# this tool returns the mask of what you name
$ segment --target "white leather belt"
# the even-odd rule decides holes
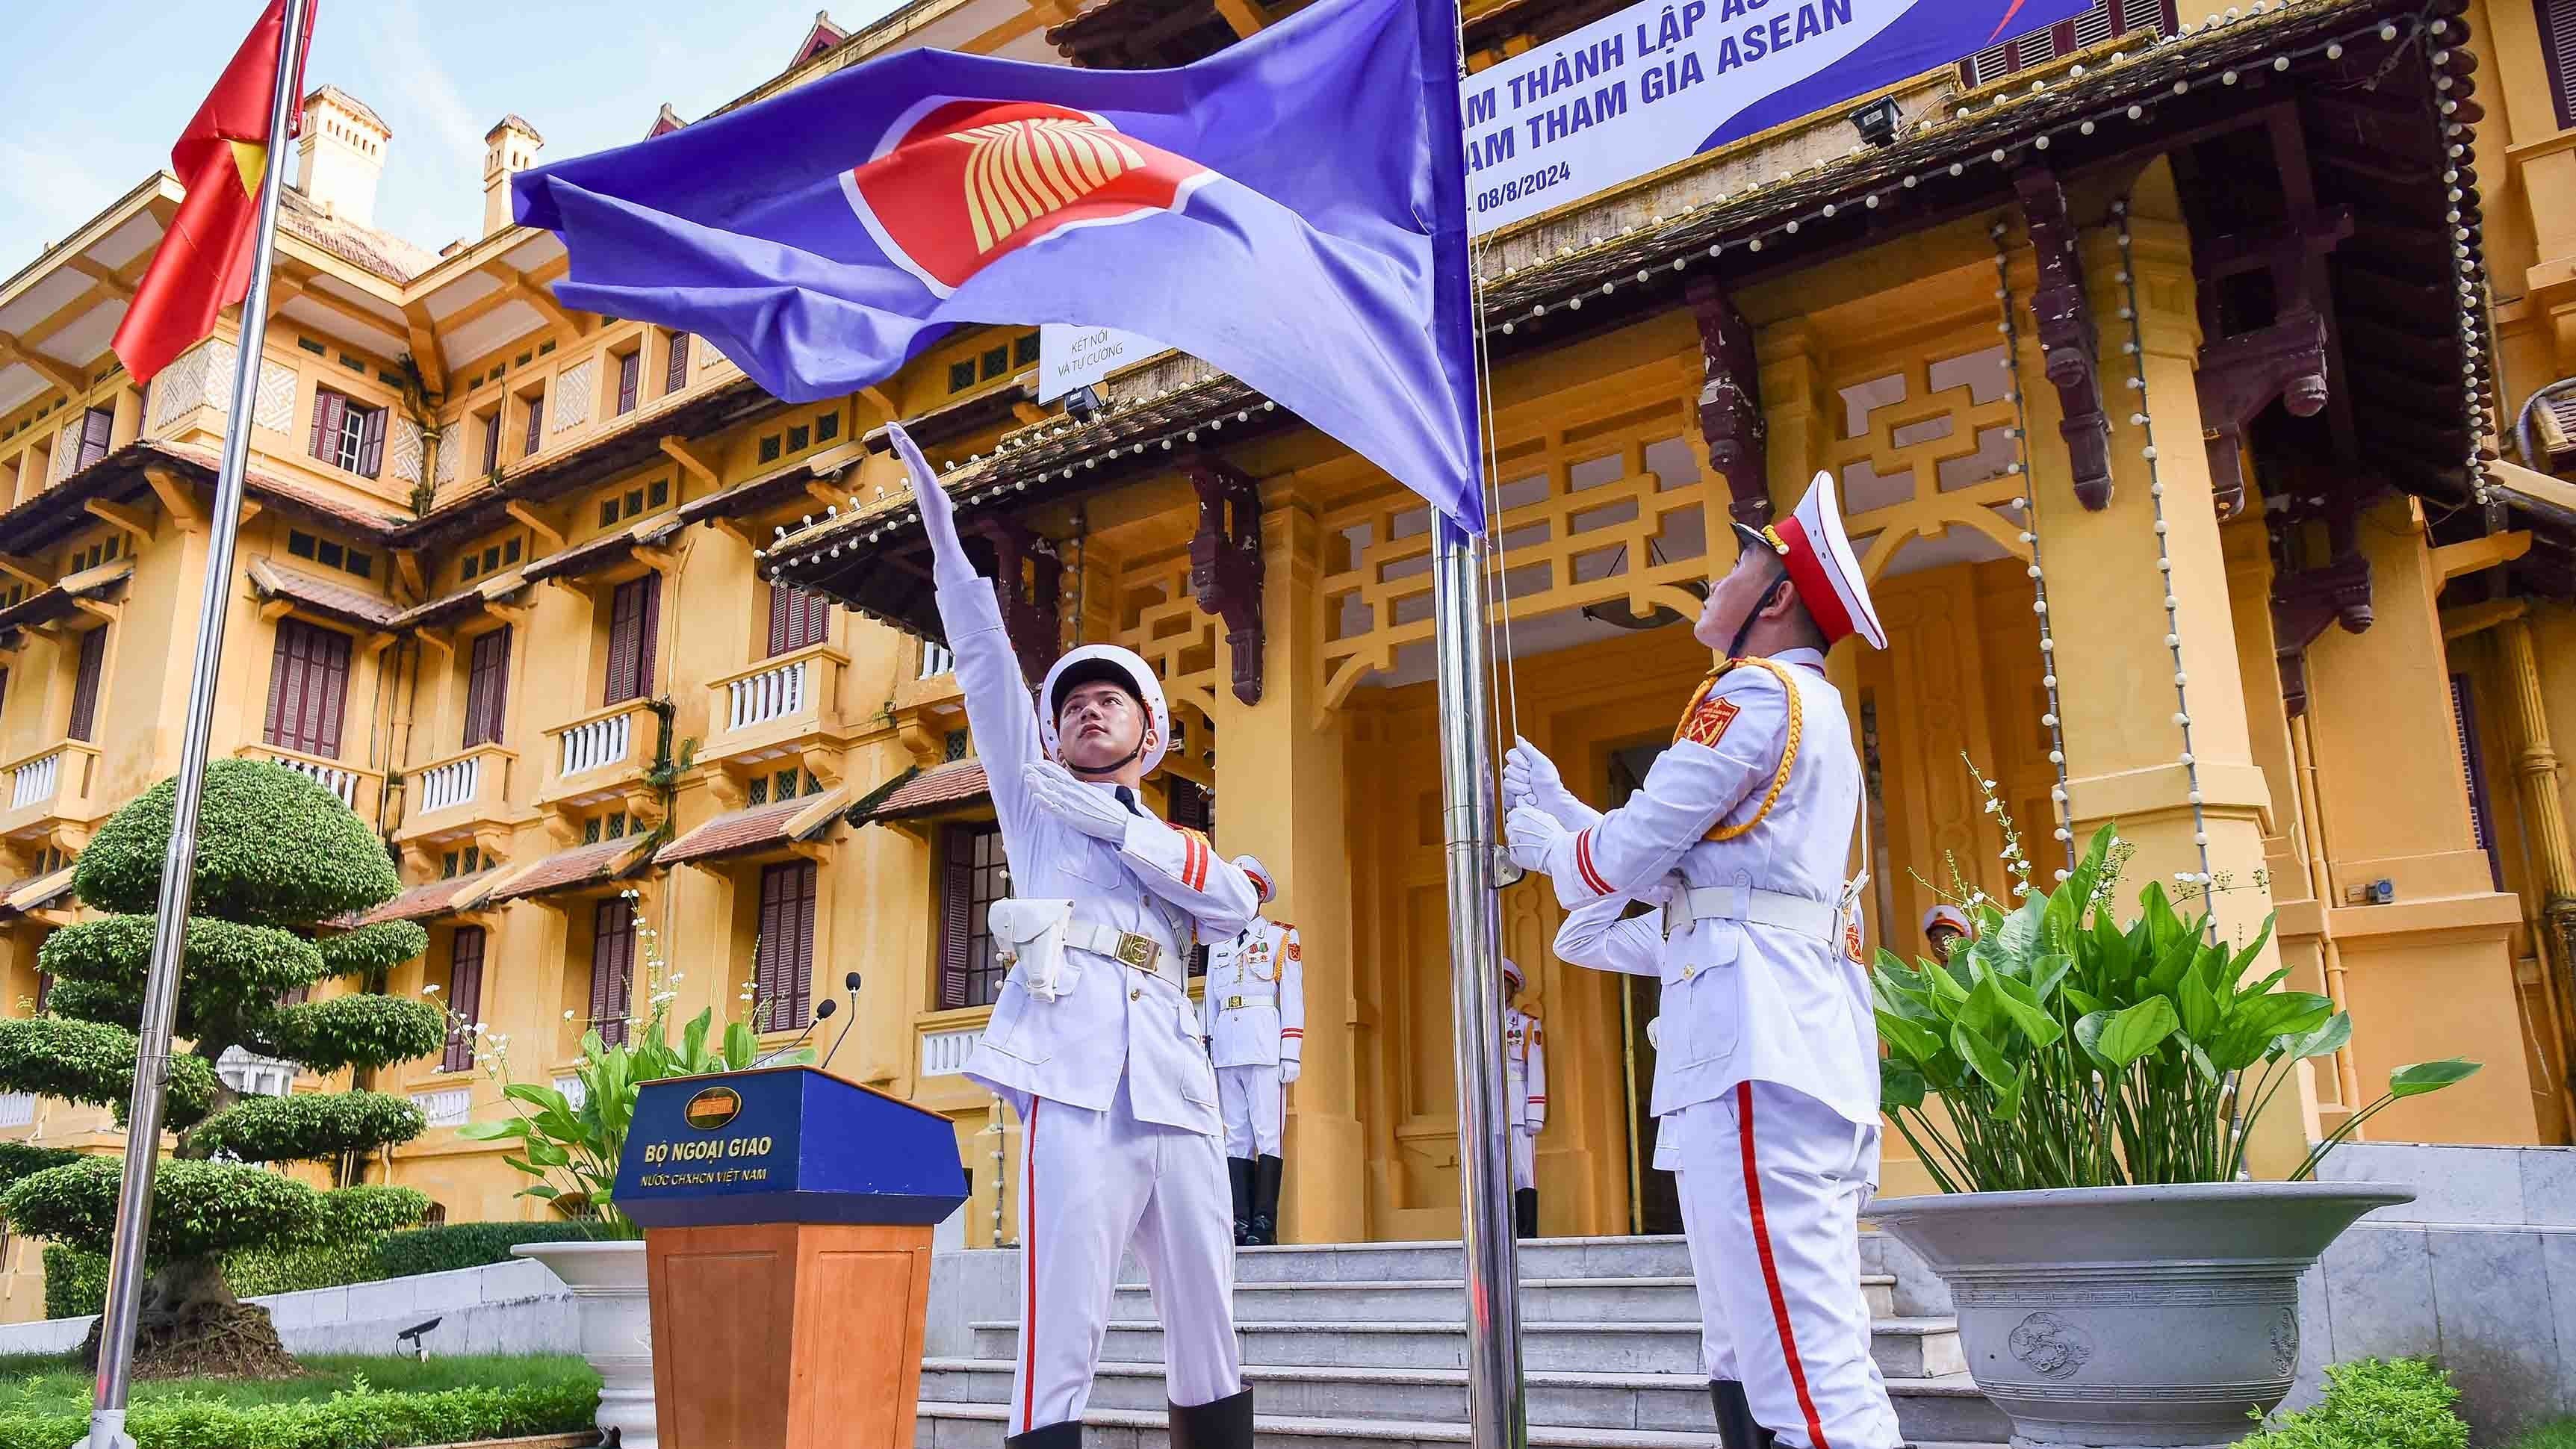
[[[1227,993],[1220,997],[1222,1009],[1235,1010],[1250,1007],[1263,1007],[1275,1004],[1277,996],[1272,992]]]
[[[1130,932],[1123,932],[1107,925],[1074,921],[1067,926],[1067,947],[1096,954],[1159,977],[1177,986],[1184,984],[1185,974],[1173,953],[1152,937]]]
[[[1664,933],[1668,938],[1700,920],[1721,919],[1788,930],[1831,943],[1839,939],[1840,911],[1835,903],[1745,886],[1698,887],[1678,894],[1664,909]]]

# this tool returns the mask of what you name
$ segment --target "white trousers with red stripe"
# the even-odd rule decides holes
[[[1274,1063],[1215,1068],[1225,1137],[1225,1156],[1249,1160],[1261,1156],[1282,1156],[1284,1102],[1280,1068]]]
[[[1897,1449],[1903,1439],[1882,1378],[1871,1357],[1872,1318],[1861,1287],[1856,1218],[1875,1186],[1879,1127],[1854,1124],[1801,1092],[1761,1081],[1663,1117],[1658,1157],[1678,1160],[1678,1188],[1704,1322],[1704,1353],[1710,1378],[1741,1380],[1756,1420],[1797,1449]]]
[[[1509,1143],[1509,1166],[1511,1186],[1514,1191],[1535,1189],[1535,1166],[1534,1131],[1526,1126],[1516,1124],[1511,1128]]]
[[[1082,1417],[1110,1316],[1120,1260],[1131,1247],[1144,1267],[1164,1333],[1169,1402],[1189,1407],[1233,1396],[1243,1387],[1232,1313],[1235,1257],[1230,1187],[1218,1138],[1136,1119],[1123,1078],[1109,1111],[1097,1111],[1013,1094],[1024,1125],[1022,1190],[1021,1337],[1009,1425],[1011,1435]]]

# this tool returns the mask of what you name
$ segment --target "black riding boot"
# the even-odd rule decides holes
[[[1539,1234],[1538,1195],[1534,1188],[1516,1190],[1513,1199],[1516,1234],[1520,1239],[1535,1239]]]
[[[1169,1449],[1252,1449],[1254,1438],[1253,1390],[1249,1386],[1232,1396],[1198,1406],[1169,1405]],[[1068,1444],[1060,1449],[1079,1449]],[[1006,1449],[1018,1449],[1015,1443]]]
[[[1007,1437],[1005,1441],[1005,1449],[1082,1449],[1082,1425],[1078,1418],[1036,1428],[1020,1435]]]
[[[1751,1412],[1743,1384],[1739,1381],[1713,1380],[1709,1386],[1722,1449],[1770,1449],[1776,1439],[1773,1433],[1759,1425]]]
[[[1255,1165],[1250,1241],[1258,1245],[1275,1245],[1277,1241],[1277,1219],[1284,1167],[1283,1159],[1274,1155],[1262,1155]]]
[[[1238,1246],[1251,1245],[1256,1241],[1252,1234],[1252,1224],[1255,1166],[1251,1160],[1229,1157],[1227,1161],[1232,1195],[1234,1241]]]

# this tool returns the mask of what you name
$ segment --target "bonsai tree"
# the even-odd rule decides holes
[[[373,1185],[319,1192],[283,1170],[294,1162],[336,1162],[417,1136],[424,1115],[407,1100],[361,1089],[274,1097],[238,1095],[214,1069],[229,1048],[295,1061],[316,1072],[372,1071],[437,1050],[447,1027],[431,1004],[363,990],[315,1001],[289,1000],[330,977],[354,977],[379,988],[391,967],[426,950],[426,934],[416,923],[338,924],[396,894],[400,881],[379,840],[331,792],[301,774],[266,761],[220,760],[206,770],[189,926],[165,1100],[177,1150],[157,1171],[136,1355],[138,1374],[279,1374],[295,1370],[263,1309],[238,1302],[224,1280],[224,1255],[240,1249],[291,1249],[346,1231],[388,1231],[417,1221],[428,1205],[418,1192]],[[165,780],[106,822],[79,861],[73,887],[85,905],[108,914],[54,932],[39,954],[54,982],[43,1017],[0,1021],[0,1088],[113,1107],[122,1119],[131,1094],[157,895],[174,812],[175,783]],[[122,1171],[117,1159],[20,1150],[0,1155],[0,1210],[15,1231],[97,1254],[110,1250]],[[96,1364],[97,1328],[86,1350]]]

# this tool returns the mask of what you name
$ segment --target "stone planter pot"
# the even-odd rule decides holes
[[[1952,1194],[1877,1201],[1863,1214],[1918,1253],[1951,1289],[1969,1368],[1979,1388],[2014,1421],[2016,1449],[2067,1446],[2214,1446],[2235,1443],[2253,1430],[2250,1411],[2273,1409],[2288,1392],[2299,1365],[2298,1279],[2338,1234],[2369,1211],[2413,1200],[2407,1189],[2360,1183],[2229,1183]]]
[[[653,1381],[646,1245],[642,1240],[530,1243],[512,1247],[513,1254],[542,1261],[574,1294],[582,1356],[603,1378],[601,1397],[595,1422],[607,1442],[623,1449],[659,1449]]]

